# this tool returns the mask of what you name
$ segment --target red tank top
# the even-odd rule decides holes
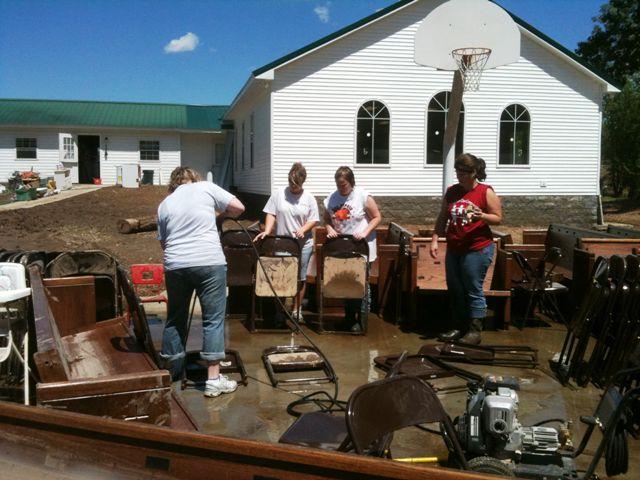
[[[447,248],[451,251],[458,253],[464,253],[470,251],[476,251],[486,247],[492,242],[492,233],[489,226],[483,220],[471,220],[471,213],[475,205],[485,213],[487,209],[487,190],[493,188],[489,185],[478,183],[472,190],[467,192],[460,184],[453,185],[447,189],[445,197],[449,214],[449,223],[446,234],[447,242]]]

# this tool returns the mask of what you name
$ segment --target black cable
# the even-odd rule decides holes
[[[295,327],[295,330],[287,322],[287,327],[291,330],[292,334],[300,333],[313,348],[319,353],[326,365],[334,381],[334,393],[333,397],[324,391],[316,391],[293,402],[287,406],[287,412],[293,416],[300,416],[300,413],[295,410],[295,407],[307,403],[314,403],[319,406],[322,411],[332,411],[333,407],[337,406],[339,410],[344,410],[343,406],[346,402],[338,400],[338,378],[333,367],[328,359],[320,349],[303,330],[297,320],[287,310],[283,302],[277,294],[265,267],[260,258],[260,254],[251,237],[247,229],[235,218],[229,218],[238,225],[247,236],[256,256],[258,262],[264,273],[268,284],[278,304],[288,319]],[[313,396],[323,394],[330,399],[329,407],[322,407],[320,402],[314,399]]]
[[[606,447],[605,462],[605,467],[607,476],[613,476],[626,473],[628,469],[628,462],[629,456],[627,435],[625,423],[622,419],[615,427],[615,431]]]

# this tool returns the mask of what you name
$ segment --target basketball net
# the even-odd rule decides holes
[[[491,49],[478,47],[471,47],[467,48],[460,48],[452,50],[452,56],[456,62],[459,70],[462,75],[464,84],[464,91],[476,91],[479,89],[481,77],[485,66],[491,53]]]

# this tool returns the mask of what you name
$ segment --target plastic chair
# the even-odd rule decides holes
[[[164,276],[163,266],[160,264],[136,264],[130,266],[131,277],[134,288],[140,299],[141,303],[163,303],[168,304],[168,298],[161,292],[165,291]],[[153,295],[142,296],[137,292],[139,286],[152,287],[156,287]]]
[[[13,351],[16,354],[23,366],[24,404],[29,405],[29,391],[28,344],[26,309],[25,303],[21,309],[19,304],[31,295],[31,289],[26,286],[25,268],[22,264],[2,262],[0,266],[0,309],[0,335],[0,364],[8,362]],[[14,331],[21,320],[24,322],[22,338],[22,354],[17,348]],[[18,339],[21,335],[16,332]]]

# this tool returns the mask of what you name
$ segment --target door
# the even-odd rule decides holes
[[[82,184],[92,184],[94,178],[100,178],[100,158],[99,154],[100,136],[96,135],[78,135],[78,181]]]

